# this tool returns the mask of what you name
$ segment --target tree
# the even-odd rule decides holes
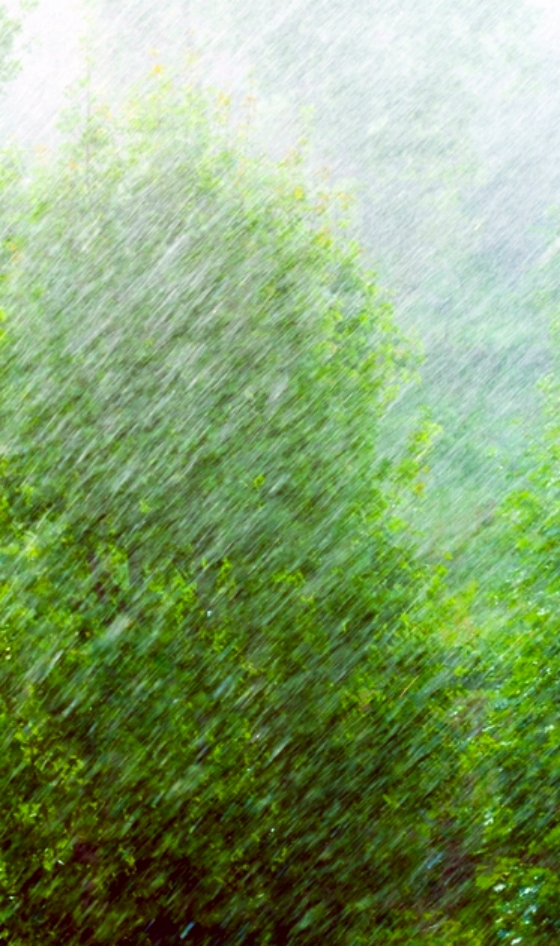
[[[482,765],[490,772],[492,791],[485,820],[485,866],[478,883],[490,892],[495,924],[504,940],[513,942],[520,934],[534,944],[549,943],[560,930],[558,853],[559,823],[554,800],[560,775],[560,761],[557,738],[559,653],[557,601],[559,590],[558,573],[560,496],[558,430],[558,383],[556,372],[547,382],[544,432],[528,446],[524,464],[518,473],[519,485],[512,490],[500,509],[501,553],[509,564],[495,584],[492,605],[501,618],[492,635],[488,677],[489,712],[481,744]]]
[[[547,357],[545,330],[531,298],[531,264],[545,247],[541,231],[543,211],[557,196],[555,84],[558,68],[533,41],[532,28],[539,16],[530,4],[502,0],[489,12],[476,0],[414,2],[355,2],[350,10],[338,0],[287,2],[271,15],[263,3],[211,0],[155,4],[149,0],[96,0],[101,13],[100,46],[109,44],[109,60],[123,85],[154,45],[175,64],[192,42],[200,47],[202,73],[215,74],[222,53],[224,72],[233,79],[254,69],[254,84],[262,98],[255,106],[265,144],[273,150],[293,136],[299,110],[314,111],[307,129],[317,163],[328,162],[336,176],[357,181],[360,237],[378,267],[380,279],[393,289],[399,322],[418,333],[426,349],[422,385],[404,393],[388,427],[387,440],[394,443],[396,429],[413,427],[420,405],[427,402],[445,429],[426,477],[427,503],[416,503],[410,514],[432,546],[452,548],[460,559],[454,574],[486,581],[489,557],[464,555],[464,543],[508,488],[507,475],[523,453],[524,434],[519,418],[531,429],[537,407],[532,393]],[[237,85],[233,102],[242,99]]]
[[[23,181],[4,251],[6,331],[3,353],[3,661],[0,669],[3,717],[1,874],[4,933],[12,942],[175,942],[370,943],[382,928],[390,935],[418,923],[433,879],[426,865],[433,852],[430,824],[449,787],[455,765],[446,710],[452,691],[434,624],[438,577],[419,566],[391,509],[395,483],[376,446],[376,426],[395,388],[405,353],[387,304],[336,223],[341,211],[296,161],[272,167],[238,142],[221,105],[195,88],[169,85],[156,66],[150,87],[120,120],[88,100],[81,135]]]

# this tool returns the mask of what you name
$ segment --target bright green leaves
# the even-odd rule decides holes
[[[408,357],[387,304],[325,203],[324,187],[305,181],[301,167],[276,166],[245,152],[224,120],[215,125],[208,97],[193,89],[178,90],[157,74],[145,95],[119,118],[89,102],[78,137],[31,173],[15,212],[5,211],[17,257],[4,290],[7,319],[2,399],[3,485],[1,690],[6,702],[6,753],[0,770],[2,822],[20,833],[15,860],[7,833],[0,836],[0,852],[21,907],[4,921],[9,934],[30,941],[76,943],[86,937],[121,946],[162,922],[174,930],[196,929],[202,943],[219,936],[231,942],[371,943],[381,928],[389,932],[423,889],[422,866],[431,855],[430,816],[453,774],[455,753],[446,712],[451,702],[435,603],[439,578],[419,565],[391,508],[402,478],[380,457],[376,431]],[[21,765],[27,780],[21,793],[8,774]],[[419,458],[428,437],[422,432],[413,449]]]

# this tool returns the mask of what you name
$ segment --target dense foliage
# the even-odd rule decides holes
[[[80,84],[56,153],[6,151],[0,162],[0,276],[2,397],[0,401],[0,940],[18,946],[56,944],[319,944],[427,946],[543,946],[559,938],[557,625],[559,508],[558,371],[545,387],[542,429],[513,471],[509,496],[462,537],[450,594],[437,529],[418,536],[401,519],[407,501],[417,526],[435,507],[417,515],[428,474],[426,455],[435,425],[418,426],[403,447],[400,424],[412,401],[396,397],[412,374],[413,354],[347,226],[348,196],[329,189],[295,149],[276,165],[255,152],[236,102],[200,87],[191,75],[177,83],[156,63],[148,82],[112,112],[97,100],[90,82]],[[414,154],[429,166],[439,142],[417,146],[426,113],[421,108],[400,145],[385,125],[374,133],[378,165]],[[447,425],[434,456],[443,465],[454,440],[453,397],[475,418],[459,371],[437,418]],[[312,33],[318,24],[304,3],[279,13],[285,63],[298,73],[290,51],[296,21]],[[428,286],[436,247],[454,231],[445,213],[426,237],[427,257],[414,263]],[[481,441],[465,440],[453,462],[479,475]],[[531,275],[532,290],[556,281],[554,252]],[[471,19],[474,39],[486,34],[475,4],[463,4],[457,16]],[[429,78],[417,62],[409,83],[432,102]],[[337,116],[351,124],[347,92],[331,88]],[[486,370],[500,388],[503,355],[498,344]],[[386,234],[389,257],[399,234],[393,205]],[[455,517],[456,484],[436,502]],[[540,295],[550,314],[558,306],[555,288]],[[154,13],[152,4],[129,0],[122,8]],[[309,57],[309,67],[330,87],[323,65]],[[450,112],[444,133],[450,142],[459,131]],[[467,510],[472,499],[467,475],[460,491]],[[486,363],[487,345],[463,358]],[[449,48],[472,40],[458,32]],[[403,198],[388,188],[388,204]]]
[[[385,303],[340,226],[340,203],[300,168],[297,156],[275,168],[254,157],[227,122],[227,106],[193,88],[167,84],[157,67],[151,84],[119,119],[88,97],[84,114],[73,115],[74,134],[53,158],[42,156],[18,178],[18,158],[5,158],[2,446],[2,715],[0,881],[3,936],[10,944],[171,942],[370,943],[381,929],[392,943],[440,912],[443,896],[429,866],[451,857],[441,821],[460,775],[448,707],[461,682],[450,684],[436,611],[439,577],[419,565],[391,506],[400,483],[414,477],[425,437],[422,431],[398,467],[381,461],[375,430],[402,373],[407,354]]]
[[[559,850],[560,833],[556,800],[560,775],[558,743],[558,550],[560,495],[559,490],[558,376],[546,385],[545,436],[528,450],[524,483],[510,494],[501,511],[503,553],[509,556],[508,578],[495,589],[493,604],[500,617],[491,636],[493,657],[488,676],[488,721],[480,749],[485,753],[487,769],[492,772],[492,790],[485,819],[486,868],[481,882],[491,893],[494,914],[504,942],[550,943],[558,937],[560,922],[558,895],[560,889]]]

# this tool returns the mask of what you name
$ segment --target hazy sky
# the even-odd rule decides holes
[[[542,10],[543,16],[543,22],[542,27],[539,33],[542,39],[547,45],[551,45],[560,50],[560,4],[559,0],[530,0],[533,4]]]
[[[79,75],[82,58],[81,40],[87,29],[82,0],[40,0],[37,9],[26,15],[21,57],[24,65],[23,72],[14,84],[4,111],[4,123],[19,136],[29,134],[57,111],[64,102],[64,90]],[[533,4],[542,10],[543,20],[539,33],[544,44],[560,49],[560,0],[530,0]],[[6,0],[8,7],[16,13],[19,4],[18,0]]]
[[[82,0],[39,0],[38,8],[31,14],[26,15],[26,35],[35,37],[35,56],[40,55],[39,50],[42,46],[45,56],[40,56],[42,63],[41,68],[47,68],[51,78],[55,72],[65,75],[75,67],[79,46],[79,36],[84,33],[85,23]],[[543,16],[542,38],[547,44],[551,43],[560,48],[560,0],[529,0],[533,5],[541,9]],[[9,8],[16,12],[19,5],[19,0],[5,0]]]

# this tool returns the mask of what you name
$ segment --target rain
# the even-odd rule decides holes
[[[354,0],[288,0],[280,7],[240,0],[0,0],[0,788],[0,941],[15,946],[215,946],[547,946],[560,940],[560,693],[560,337],[560,15],[552,0]]]

